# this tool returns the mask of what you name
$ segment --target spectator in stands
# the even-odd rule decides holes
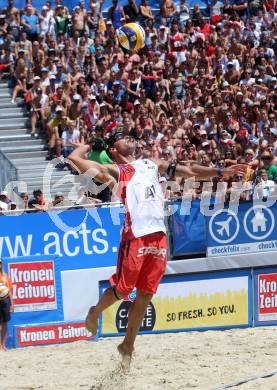
[[[113,5],[109,8],[108,13],[108,17],[111,22],[112,22],[112,26],[116,29],[122,26],[123,23],[126,19],[123,7],[119,6],[118,4],[118,0],[112,0]]]
[[[12,74],[12,67],[11,67],[14,61],[14,57],[12,53],[10,48],[7,47],[3,49],[3,53],[0,56],[0,80],[2,77],[2,73],[5,72]],[[1,18],[2,15],[0,15],[0,20],[4,18]],[[1,30],[1,25],[0,27],[0,32]]]
[[[262,166],[266,172],[268,176],[269,179],[273,181],[276,181],[277,177],[277,165],[272,163],[273,161],[273,154],[268,151],[265,151],[261,156],[261,162]]]
[[[0,201],[8,205],[10,205],[11,201],[11,200],[8,195],[8,192],[6,191],[2,191],[0,194]]]
[[[266,201],[268,197],[274,194],[275,193],[276,195],[276,184],[273,180],[269,180],[268,172],[264,169],[263,169],[259,171],[260,177],[260,181],[257,185],[256,188],[258,196],[258,197],[264,201]]]
[[[63,109],[61,106],[57,106],[55,110],[55,115],[47,124],[47,129],[49,141],[48,140],[49,151],[48,155],[48,159],[52,159],[55,156],[60,156],[61,154],[61,143],[60,138],[62,134],[62,123],[66,118],[65,116],[63,120]]]
[[[175,3],[171,0],[164,0],[161,2],[160,9],[160,14],[162,18],[162,24],[168,25],[176,13],[177,9]]]
[[[47,118],[49,111],[49,98],[47,94],[43,93],[43,89],[41,88],[37,88],[33,96],[31,104],[31,129],[32,127],[31,134],[32,136],[37,137],[38,135],[36,131],[36,125],[39,120],[41,124],[41,128],[44,133],[46,132],[46,124]]]
[[[139,9],[140,15],[141,15],[144,21],[150,20],[154,20],[151,8],[148,3],[147,0],[142,0]]]
[[[63,194],[64,193],[58,192],[55,194],[54,201],[49,205],[50,209],[52,207],[68,207],[72,206],[72,202],[66,199],[65,198]]]
[[[88,154],[87,158],[90,160],[95,161],[101,164],[110,164],[113,162],[112,161],[106,152],[106,148],[103,139],[99,138],[96,138],[91,144],[91,150]],[[94,180],[95,184],[96,184],[95,193],[94,195],[101,201],[104,202],[108,202],[111,200],[111,196],[110,191],[108,187],[106,187],[101,191],[99,192],[97,188],[102,187],[101,186],[101,184]]]
[[[0,348],[2,351],[6,351],[7,327],[7,323],[10,321],[11,317],[10,313],[14,311],[14,307],[12,293],[12,289],[13,287],[8,275],[4,272],[2,260],[0,258],[0,312],[1,334],[1,341]]]
[[[24,32],[26,32],[27,36],[28,39],[33,42],[37,39],[39,31],[39,21],[38,16],[34,13],[34,9],[32,5],[32,4],[28,3],[25,8],[25,12],[22,16],[21,19],[21,25]]]
[[[40,189],[33,191],[33,199],[30,200],[28,204],[28,207],[37,211],[47,211],[49,207],[49,202],[44,198],[43,193]]]
[[[20,209],[26,209],[30,206],[28,205],[29,201],[29,198],[28,193],[24,192],[20,193],[21,202],[18,205]]]
[[[32,107],[40,108],[37,91],[41,89],[48,99],[45,115],[45,121],[41,120],[41,126],[46,128],[49,149],[47,159],[60,156],[65,145],[64,155],[68,154],[63,138],[68,135],[67,120],[74,121],[74,142],[92,143],[97,139],[104,139],[112,132],[121,130],[139,137],[136,152],[137,157],[152,156],[180,161],[185,164],[191,161],[199,161],[204,164],[229,166],[238,162],[245,162],[249,167],[243,178],[236,177],[234,182],[248,186],[259,176],[259,169],[267,169],[270,180],[276,180],[275,170],[277,161],[276,86],[276,1],[250,1],[245,9],[246,0],[217,2],[213,0],[209,8],[210,20],[202,16],[206,11],[195,5],[192,13],[183,0],[177,8],[172,0],[164,0],[161,4],[160,15],[155,18],[146,0],[137,5],[135,0],[127,0],[122,8],[115,0],[105,23],[101,15],[101,3],[90,0],[90,10],[86,13],[82,1],[71,13],[58,0],[53,10],[48,2],[43,7],[36,27],[39,33],[36,37],[29,32],[26,20],[35,21],[38,13],[29,7],[23,10],[11,12],[14,7],[11,0],[0,25],[0,61],[10,66],[4,71],[13,73],[10,83],[13,88],[12,102],[17,102],[16,97],[22,95],[31,110],[32,134],[36,135],[37,119]],[[139,20],[146,32],[146,46],[135,54],[122,49],[118,42],[115,29],[127,21]],[[93,149],[90,158],[102,158],[102,154]],[[231,181],[217,181],[230,189]],[[19,33],[19,17],[20,13],[23,31]],[[195,197],[201,195],[201,188],[193,193]],[[7,24],[12,25],[14,30],[9,31]]]
[[[67,118],[65,121],[64,129],[61,136],[62,140],[62,153],[64,157],[67,157],[74,149],[74,143],[79,142],[80,136],[80,131],[76,129],[76,127],[75,122]]]
[[[125,6],[123,8],[126,19],[126,22],[136,22],[138,19],[139,13],[140,11],[137,5],[135,0],[128,0],[128,4]]]

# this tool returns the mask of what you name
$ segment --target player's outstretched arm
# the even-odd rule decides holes
[[[227,168],[222,169],[210,167],[206,167],[196,164],[190,164],[190,166],[186,166],[169,162],[164,160],[156,159],[154,160],[159,168],[161,174],[167,173],[171,177],[175,176],[178,177],[182,177],[187,178],[194,177],[201,180],[220,176],[228,177],[237,174],[243,175],[248,167],[243,164],[239,164],[231,166]]]
[[[118,171],[115,165],[109,164],[102,165],[94,161],[88,160],[86,159],[86,155],[90,149],[90,145],[80,145],[67,157],[73,167],[78,169],[80,172],[85,174],[93,178],[101,183],[105,183],[112,189],[117,182],[118,175]]]

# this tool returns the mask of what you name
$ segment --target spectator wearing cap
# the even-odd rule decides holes
[[[2,351],[6,351],[7,329],[7,323],[10,321],[11,317],[10,313],[14,311],[14,308],[12,292],[13,287],[8,275],[4,272],[3,261],[0,259],[0,313],[1,335],[1,339],[0,348]]]
[[[6,191],[2,191],[0,194],[0,201],[8,205],[12,202],[11,201],[8,195],[8,192]]]
[[[85,9],[80,7],[80,5],[78,5],[74,7],[72,20],[72,24],[73,32],[78,32],[78,36],[81,37],[83,36],[86,26],[86,24],[87,14]]]
[[[37,137],[38,136],[36,126],[38,121],[40,121],[41,126],[41,130],[45,133],[46,131],[46,127],[47,119],[49,112],[49,99],[48,95],[44,93],[42,88],[37,88],[33,96],[31,104],[31,111],[30,109],[31,115],[31,135],[35,137]]]
[[[112,89],[114,94],[113,101],[116,104],[120,104],[123,96],[125,92],[125,89],[122,84],[120,80],[115,80],[113,84],[113,89]]]
[[[49,78],[49,72],[48,68],[44,67],[42,67],[41,72],[41,86],[44,90],[50,85]]]
[[[53,29],[55,22],[52,13],[47,6],[48,5],[44,5],[43,7],[42,5],[41,13],[39,16],[40,34],[42,34],[44,36],[49,32],[51,31],[53,35],[54,31],[54,29]]]
[[[77,120],[80,116],[82,111],[81,110],[82,103],[81,98],[82,97],[78,94],[74,94],[76,95],[73,95],[72,102],[68,110],[68,115],[71,120]]]
[[[65,34],[69,32],[70,28],[70,20],[68,16],[68,13],[65,7],[61,4],[57,4],[55,11],[54,20],[55,18],[55,30],[56,34],[60,33]]]
[[[39,21],[38,17],[34,12],[33,6],[31,4],[27,4],[25,8],[25,14],[22,15],[21,20],[21,25],[23,29],[24,32],[26,32],[28,39],[31,41],[37,40],[37,38],[39,31]]]
[[[54,198],[53,202],[49,205],[49,208],[54,207],[69,207],[73,205],[71,201],[67,199],[65,199],[64,194],[61,192],[57,192],[54,197]]]
[[[50,99],[56,94],[57,87],[55,82],[56,80],[56,76],[54,74],[50,74],[49,79],[49,85],[46,89],[46,92]]]

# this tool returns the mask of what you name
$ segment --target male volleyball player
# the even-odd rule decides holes
[[[230,176],[244,173],[245,165],[235,165],[229,168],[219,169],[194,165],[187,167],[157,159],[145,159],[135,160],[134,156],[135,148],[135,140],[121,132],[112,135],[108,140],[108,152],[115,164],[101,165],[85,158],[89,146],[78,146],[68,158],[80,171],[94,178],[99,182],[107,184],[110,188],[121,200],[125,207],[125,220],[122,233],[116,272],[110,279],[111,287],[106,290],[95,307],[91,307],[86,318],[87,329],[96,335],[98,326],[98,318],[100,313],[117,301],[127,296],[135,287],[137,291],[136,298],[129,311],[127,331],[123,341],[118,347],[122,360],[123,366],[128,370],[134,348],[135,339],[143,319],[147,307],[160,282],[165,270],[167,258],[167,251],[166,230],[164,222],[164,200],[157,174],[167,172],[170,176],[193,177],[204,179],[216,176]]]

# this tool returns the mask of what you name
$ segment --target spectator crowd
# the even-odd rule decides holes
[[[53,5],[48,0],[39,11],[27,0],[24,9],[16,9],[12,0],[8,0],[7,8],[0,10],[0,76],[8,72],[13,90],[11,103],[15,103],[19,96],[24,97],[30,116],[32,137],[44,136],[48,143],[48,160],[62,156],[67,157],[78,143],[90,143],[93,149],[87,157],[104,164],[111,162],[105,151],[104,141],[111,132],[120,131],[137,139],[136,158],[153,157],[175,161],[181,164],[197,164],[222,168],[239,163],[248,164],[246,175],[229,178],[217,178],[210,182],[210,190],[214,191],[219,181],[227,190],[236,182],[244,188],[240,199],[250,199],[255,185],[261,198],[266,198],[274,192],[277,179],[277,71],[276,63],[277,45],[277,23],[276,0],[226,0],[222,2],[213,0],[205,11],[196,5],[191,10],[184,0],[177,6],[173,0],[162,0],[159,12],[153,12],[146,0],[137,5],[136,0],[130,0],[122,7],[114,0],[104,19],[102,12],[102,2],[91,0],[86,10],[83,0],[71,11],[59,0]],[[145,46],[137,52],[126,51],[118,43],[116,29],[127,22],[137,22],[145,28]],[[180,189],[175,190],[166,183],[174,178],[160,177],[167,197],[180,196],[184,181],[179,182]],[[205,182],[201,182],[191,190],[193,197],[198,197],[205,188]],[[66,163],[61,163],[59,169],[72,169]]]

